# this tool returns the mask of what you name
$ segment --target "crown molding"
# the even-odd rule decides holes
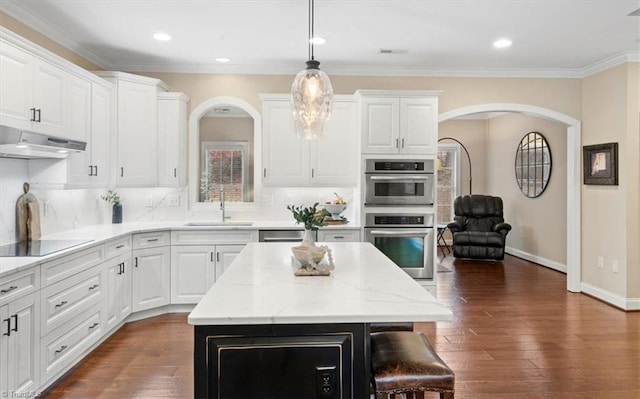
[[[582,69],[581,78],[584,78],[595,74],[614,67],[625,63],[640,62],[640,52],[633,52],[629,51],[627,52],[622,52],[609,57],[592,64]]]
[[[40,33],[64,47],[72,51],[104,69],[112,69],[108,60],[94,52],[76,40],[56,28],[47,22],[40,19],[27,12],[16,2],[4,0],[0,2],[0,11],[14,18],[34,30]]]
[[[117,70],[133,72],[190,73],[235,74],[282,75],[296,74],[304,68],[302,60],[299,65],[283,64],[255,65],[221,64],[194,64],[165,62],[160,69],[157,64],[115,63],[97,54],[78,41],[59,30],[47,22],[30,14],[21,7],[19,2],[12,0],[3,0],[0,4],[0,10],[68,49],[107,70]],[[329,75],[346,76],[386,76],[409,77],[460,77],[527,78],[583,78],[627,62],[640,62],[640,52],[622,52],[582,68],[549,69],[517,68],[464,68],[450,67],[432,68],[352,66],[332,66],[325,62],[323,68]]]

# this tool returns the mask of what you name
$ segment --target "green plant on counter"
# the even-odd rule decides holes
[[[317,210],[317,206],[320,204],[316,202],[313,206],[309,207],[288,205],[287,209],[291,211],[297,223],[303,223],[306,230],[316,230],[320,227],[324,225],[325,218],[331,214],[324,209]]]
[[[115,191],[111,190],[109,190],[106,195],[102,195],[101,198],[102,199],[107,202],[112,204],[113,205],[120,205],[121,201],[119,196]]]

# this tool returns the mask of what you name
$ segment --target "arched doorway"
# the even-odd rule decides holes
[[[581,166],[581,122],[567,115],[555,111],[540,107],[523,104],[511,103],[491,103],[474,105],[456,109],[440,114],[438,118],[438,123],[451,119],[471,114],[490,112],[515,112],[537,117],[561,123],[567,127],[567,199],[566,206],[567,228],[567,290],[574,292],[581,292],[581,270],[580,261],[581,251],[580,242],[581,220],[581,208],[580,204],[581,180],[580,176]]]
[[[198,192],[199,184],[195,183],[200,181],[199,165],[199,158],[200,150],[199,146],[200,124],[200,120],[209,112],[217,108],[226,106],[239,108],[251,116],[254,122],[254,148],[259,150],[254,151],[254,175],[259,177],[259,169],[261,153],[260,149],[262,145],[261,140],[261,125],[262,127],[261,115],[255,108],[245,101],[234,97],[214,97],[205,101],[196,107],[191,113],[189,117],[189,201],[191,210],[201,207],[209,207],[213,205],[198,202],[199,194]],[[254,184],[254,199],[260,191],[261,185],[261,179],[255,179]],[[249,206],[253,206],[253,203],[245,203]],[[242,204],[235,204],[235,206],[242,206]]]

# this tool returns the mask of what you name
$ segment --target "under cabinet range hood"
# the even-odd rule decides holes
[[[83,152],[86,148],[87,142],[66,139],[19,129],[11,127],[0,125],[0,157],[24,159],[47,158],[61,159],[67,157],[70,152]]]

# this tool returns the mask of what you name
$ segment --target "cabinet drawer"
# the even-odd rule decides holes
[[[104,245],[98,245],[93,247],[62,258],[47,262],[42,265],[42,285],[47,286],[79,273],[101,263],[104,258]]]
[[[113,240],[105,244],[105,259],[110,259],[128,252],[132,250],[131,240],[131,236],[127,236],[125,237]]]
[[[157,232],[134,234],[133,237],[133,249],[140,249],[156,247],[162,246],[166,246],[171,244],[171,233],[167,231],[162,232]]]
[[[318,242],[360,242],[360,234],[358,230],[331,230],[327,231],[320,230],[318,233]]]
[[[41,318],[42,322],[41,331],[42,336],[44,336],[53,330],[67,323],[73,318],[84,311],[93,307],[102,300],[104,289],[102,268],[97,267],[88,270],[45,288],[41,292]]]
[[[0,281],[0,306],[12,300],[27,294],[37,291],[40,287],[40,266],[33,266],[35,267],[3,277]]]
[[[206,245],[229,244],[245,244],[251,242],[257,242],[257,230],[221,230],[197,231],[180,230],[171,232],[172,236],[171,239],[172,245]]]
[[[60,372],[64,371],[75,363],[78,357],[104,334],[104,327],[101,321],[101,310],[92,310],[84,313],[64,326],[54,331],[43,338],[41,348],[41,362],[42,366],[41,375],[41,380],[43,384]]]

